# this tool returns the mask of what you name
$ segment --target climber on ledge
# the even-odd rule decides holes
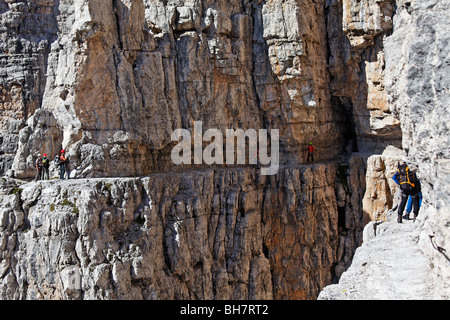
[[[44,154],[44,156],[42,160],[42,180],[49,180],[49,172],[50,162],[48,158],[47,159],[47,154]]]
[[[307,160],[307,164],[309,164],[311,158],[311,163],[314,163],[314,159],[315,147],[314,148],[313,143],[311,143],[307,146],[306,150],[308,153]]]
[[[61,150],[61,152],[59,158],[60,174],[60,178],[61,180],[65,178],[64,177],[66,170],[66,163],[67,159],[65,155],[65,150]]]
[[[401,202],[399,206],[398,213],[398,217],[397,222],[402,224],[403,218],[403,212],[406,206],[409,197],[411,197],[414,214],[414,222],[418,215],[420,206],[419,199],[419,194],[421,191],[421,187],[420,182],[416,175],[416,173],[410,170],[407,164],[404,161],[402,164],[398,163],[398,169],[394,176],[393,175],[393,180],[400,186],[401,192]],[[408,219],[410,217],[404,217]]]
[[[35,181],[37,181],[42,180],[43,166],[42,159],[42,155],[40,154],[38,154],[35,163],[36,172]]]

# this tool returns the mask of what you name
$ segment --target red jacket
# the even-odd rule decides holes
[[[313,153],[315,150],[315,148],[311,145],[309,145],[306,149],[309,153]]]

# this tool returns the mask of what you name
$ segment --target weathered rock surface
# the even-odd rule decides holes
[[[450,118],[449,100],[450,94],[448,87],[450,80],[450,45],[450,3],[446,1],[431,1],[421,1],[401,2],[398,7],[397,14],[394,20],[394,32],[386,41],[386,86],[390,104],[401,122],[403,135],[403,148],[407,153],[407,159],[421,180],[424,196],[424,212],[427,218],[420,235],[420,247],[432,260],[435,267],[435,280],[434,297],[449,299],[450,293],[448,285],[450,278],[450,266],[447,252],[439,253],[430,242],[430,235],[433,235],[437,245],[449,251],[450,236],[449,219],[450,193],[448,193],[450,164],[450,131],[448,125]]]
[[[175,129],[182,128],[193,131],[194,121],[203,121],[203,129],[280,129],[282,163],[298,164],[303,162],[306,143],[312,141],[317,145],[317,159],[331,159],[343,152],[344,140],[342,133],[346,126],[345,118],[330,102],[327,63],[325,1],[167,1],[154,0],[124,1],[93,1],[61,0],[58,6],[57,22],[58,36],[52,43],[46,64],[46,84],[40,108],[21,131],[19,144],[12,170],[18,178],[32,177],[32,162],[37,152],[53,154],[63,148],[69,151],[73,173],[81,177],[138,176],[171,169],[170,152],[172,147],[171,134]]]
[[[346,133],[348,140],[356,140],[352,145],[346,146],[351,151],[369,152],[373,154],[381,154],[389,144],[401,149],[401,140],[402,134],[398,117],[391,110],[385,88],[385,60],[384,39],[392,32],[393,22],[393,17],[395,13],[396,1],[392,0],[388,1],[366,0],[359,1],[343,0],[327,1],[327,18],[328,42],[330,50],[328,61],[331,76],[330,91],[333,107],[339,109],[342,113],[347,114],[347,121],[355,128],[349,127]]]
[[[357,245],[354,241],[350,228],[346,234],[340,225],[335,188],[338,164],[284,168],[279,175],[271,177],[260,176],[257,169],[220,169],[156,175],[145,178],[70,180],[29,183],[13,188],[3,196],[0,205],[0,250],[2,257],[0,273],[0,298],[5,299],[248,299],[314,299],[326,284],[331,283],[333,276],[333,266],[341,261],[349,262]],[[354,214],[347,217],[346,224],[355,226],[363,218]]]
[[[41,1],[36,0],[24,1],[8,1],[0,0],[0,143],[0,173],[4,174],[12,165],[19,143],[19,132],[25,125],[26,120],[41,106],[46,82],[46,70],[51,43],[57,38],[57,1],[53,0]]]
[[[448,286],[450,275],[448,248],[450,236],[449,219],[450,198],[449,193],[449,130],[447,124],[450,119],[448,104],[449,64],[450,4],[446,1],[396,1],[396,12],[393,17],[392,34],[386,36],[383,42],[385,60],[384,83],[390,110],[396,119],[400,120],[402,133],[404,155],[402,159],[407,161],[412,169],[416,171],[422,183],[423,203],[420,213],[418,223],[411,227],[398,226],[394,223],[382,224],[380,229],[385,230],[382,236],[369,240],[356,255],[355,260],[347,275],[345,272],[340,284],[325,289],[321,296],[325,299],[434,299],[448,299],[450,295]],[[373,217],[385,220],[387,209],[391,207],[391,200],[395,209],[399,202],[394,196],[396,187],[390,180],[393,163],[386,162],[384,156],[371,156],[368,163],[367,181],[372,180],[374,185],[367,184],[367,191],[363,203]],[[378,255],[379,250],[386,250],[394,259]],[[399,240],[402,235],[405,240],[406,250]],[[389,161],[396,161],[401,158],[400,154]],[[407,276],[390,276],[406,272]],[[415,259],[407,259],[408,251]],[[394,249],[397,245],[401,248],[401,252]],[[399,258],[406,259],[399,264]]]
[[[415,236],[421,250],[432,260],[433,293],[422,296],[449,298],[450,267],[447,251],[450,240],[449,217],[450,146],[448,126],[450,5],[447,1],[361,0],[247,0],[241,1],[83,0],[0,0],[0,173],[27,179],[34,176],[33,162],[37,153],[56,154],[62,147],[69,150],[72,177],[86,178],[103,177],[107,180],[54,181],[14,187],[10,179],[2,182],[7,191],[0,199],[0,298],[92,298],[96,299],[147,298],[314,299],[323,287],[337,280],[352,263],[353,252],[363,241],[363,227],[371,220],[388,220],[387,210],[396,207],[396,188],[391,179],[397,161],[406,158],[423,182],[424,202]],[[189,168],[173,170],[171,133],[180,127],[192,131],[194,121],[203,121],[205,129],[280,129],[280,161],[287,166],[275,177],[260,177],[254,168]],[[333,160],[310,168],[293,166],[303,162],[305,143],[312,141],[317,146],[317,161]],[[151,176],[146,178],[114,179],[128,176]]]
[[[394,203],[394,197],[400,190],[398,186],[392,179],[398,168],[398,163],[403,161],[405,155],[403,151],[390,146],[384,151],[382,155],[376,155],[370,156],[367,160],[366,183],[366,190],[363,201],[363,209],[370,217],[372,221],[386,221],[387,217],[386,216],[387,211],[393,208],[398,203]]]
[[[415,223],[411,220],[403,224],[397,224],[397,213],[391,211],[385,222],[372,222],[365,228],[365,236],[363,245],[356,251],[352,265],[342,276],[338,284],[326,287],[319,295],[319,300],[427,300],[432,299],[434,290],[433,267],[430,261],[419,248],[414,230],[421,228],[420,222]]]

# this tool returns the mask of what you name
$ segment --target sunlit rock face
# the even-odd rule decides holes
[[[202,121],[204,130],[211,129],[275,129],[280,130],[281,163],[298,164],[305,160],[304,150],[308,142],[314,142],[317,147],[317,159],[331,159],[342,152],[345,145],[342,133],[347,125],[345,115],[333,108],[330,99],[326,44],[327,38],[325,1],[113,1],[106,3],[102,1],[60,1],[55,9],[55,28],[58,35],[49,41],[45,69],[45,84],[39,93],[42,101],[22,133],[13,169],[17,177],[32,176],[30,166],[37,152],[57,153],[61,148],[68,149],[74,173],[79,177],[130,176],[143,175],[173,168],[169,153],[173,146],[171,135],[175,129],[182,128],[193,131],[194,121]]]
[[[436,296],[444,296],[448,279],[445,256],[428,247],[430,233],[442,248],[449,242],[448,223],[444,221],[448,206],[449,146],[448,121],[449,5],[446,1],[310,0],[197,1],[121,0],[30,0],[26,1],[0,0],[0,173],[22,179],[34,178],[33,164],[38,153],[53,155],[64,149],[68,151],[70,176],[79,180],[13,186],[14,182],[2,179],[0,288],[1,298],[196,299],[315,299],[322,288],[335,280],[350,266],[355,249],[361,244],[364,225],[371,220],[386,220],[386,212],[396,206],[397,187],[391,179],[398,161],[407,160],[422,180],[424,198],[418,239],[436,267]],[[280,136],[280,169],[277,175],[264,177],[256,166],[212,168],[205,164],[175,166],[171,158],[173,130],[185,129],[194,134],[195,123],[202,121],[204,131],[210,129],[278,129]],[[315,166],[304,166],[306,147],[312,141],[317,149]],[[71,287],[70,279],[81,285]]]
[[[0,211],[0,233],[2,260],[0,271],[0,299],[259,299],[315,299],[322,288],[333,281],[336,266],[338,272],[349,265],[354,251],[360,241],[363,217],[359,216],[358,204],[345,195],[336,196],[335,187],[345,188],[337,178],[338,163],[282,169],[276,177],[260,176],[259,170],[250,168],[205,170],[169,174],[163,173],[144,178],[71,179],[28,183],[14,188],[4,183]],[[349,191],[357,194],[358,190],[353,186]],[[348,218],[343,218],[341,211],[346,212]]]

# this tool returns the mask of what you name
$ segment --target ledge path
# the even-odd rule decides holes
[[[396,213],[392,213],[387,222],[381,223],[371,222],[365,229],[364,243],[356,252],[351,267],[342,275],[339,284],[329,286],[324,289],[319,296],[318,300],[425,300],[432,299],[432,290],[433,282],[430,262],[419,249],[414,234],[415,223],[411,220],[404,220],[402,225],[396,222]]]

